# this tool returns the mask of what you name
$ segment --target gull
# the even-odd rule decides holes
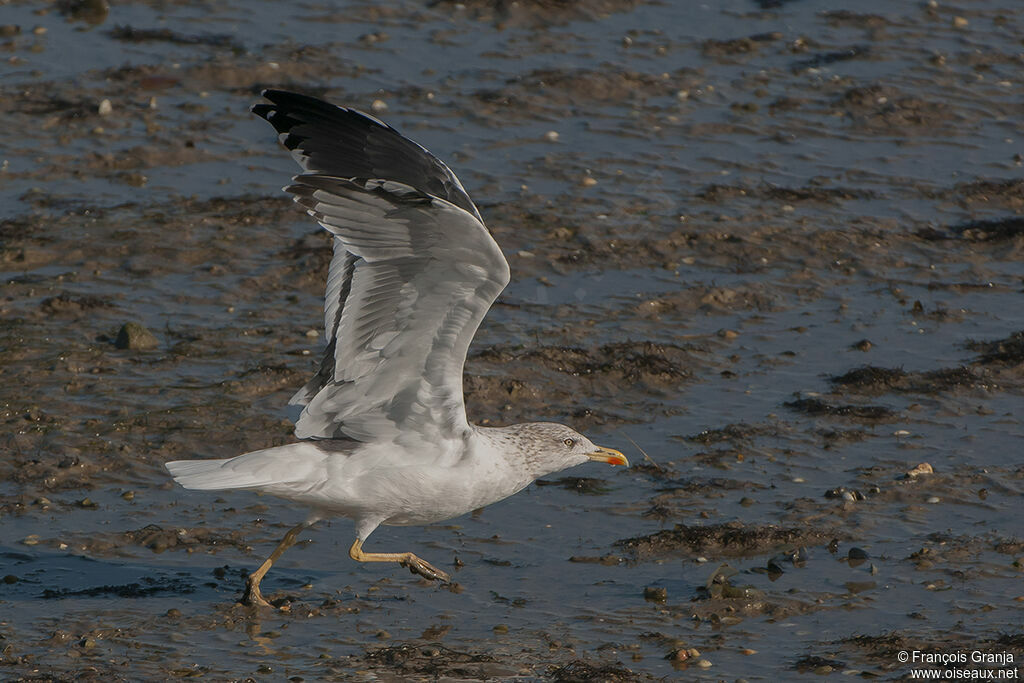
[[[450,519],[512,496],[540,477],[590,461],[629,466],[618,450],[600,447],[565,425],[541,422],[489,428],[468,423],[463,396],[463,368],[470,342],[491,305],[510,280],[509,265],[461,183],[447,166],[422,147],[371,115],[296,93],[267,89],[262,95],[270,102],[253,105],[252,112],[270,122],[302,170],[284,190],[334,237],[324,305],[326,350],[316,375],[289,402],[302,408],[294,429],[297,442],[247,453],[230,459],[186,460],[165,463],[173,478],[185,488],[203,490],[243,489],[264,492],[302,505],[310,511],[305,520],[290,530],[262,565],[248,576],[242,603],[270,607],[259,588],[263,577],[303,530],[323,518],[344,517],[354,521],[356,537],[348,554],[358,562],[394,562],[427,579],[450,583],[451,576],[410,552],[380,553],[364,551],[365,540],[380,525],[426,525]]]

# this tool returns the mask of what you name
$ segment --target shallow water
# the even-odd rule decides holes
[[[0,76],[8,133],[0,142],[0,314],[0,449],[0,670],[5,678],[350,679],[780,679],[840,673],[906,678],[899,651],[1011,653],[1024,659],[1021,396],[1024,391],[1024,174],[1020,103],[1024,13],[1015,3],[650,3],[649,2],[308,4],[287,10],[279,3],[119,3],[103,15],[20,1],[3,6],[5,64]],[[629,454],[633,469],[579,467],[474,515],[428,528],[380,528],[367,548],[413,551],[455,573],[458,591],[426,585],[399,569],[348,561],[351,524],[318,524],[269,574],[263,588],[289,611],[255,612],[236,605],[243,578],[304,513],[267,496],[187,492],[173,486],[161,464],[182,457],[225,457],[291,440],[284,404],[315,368],[328,242],[279,190],[296,170],[265,124],[247,112],[264,86],[302,90],[368,111],[380,99],[385,119],[447,161],[468,188],[509,259],[514,279],[482,326],[467,363],[467,410],[478,423],[562,420]],[[117,330],[129,320],[144,324],[160,342],[149,352],[116,349]],[[713,582],[724,563],[738,573]],[[922,462],[933,474],[907,475]]]

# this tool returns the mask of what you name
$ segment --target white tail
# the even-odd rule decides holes
[[[187,460],[168,462],[165,466],[177,482],[185,488],[197,490],[242,489],[266,489],[285,487],[297,483],[312,484],[326,476],[324,465],[326,457],[324,452],[308,441],[256,451],[228,459],[202,460]]]

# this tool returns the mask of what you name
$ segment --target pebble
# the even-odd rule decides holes
[[[867,552],[857,547],[852,547],[848,552],[848,559],[855,560],[866,560],[869,556]]]
[[[97,109],[99,116],[106,116],[110,115],[113,111],[113,107],[111,101],[108,99],[103,99],[99,104]]]
[[[36,25],[32,30],[33,34],[38,35],[43,35],[47,33],[48,29],[44,26],[40,26]]]
[[[583,187],[591,187],[597,184],[597,180],[591,176],[584,176],[580,183]]]
[[[3,577],[3,582],[6,584],[13,584],[18,582],[18,577],[12,574],[8,574]]]
[[[644,588],[643,595],[644,599],[648,601],[661,602],[665,602],[667,599],[667,589],[663,587],[658,587],[650,586]]]
[[[926,502],[930,504],[936,504],[942,501],[940,498],[936,496],[932,496],[928,498]]]
[[[21,541],[23,545],[33,546],[39,544],[41,538],[36,534],[32,534],[27,536]]]
[[[952,21],[952,25],[956,28],[960,29],[967,28],[970,22],[965,18],[961,16],[955,16]]]
[[[115,346],[120,349],[141,350],[153,349],[159,347],[159,341],[147,328],[138,323],[132,322],[128,322],[123,325],[119,331],[115,342]]]
[[[380,640],[387,640],[391,638],[391,634],[385,630],[379,630],[375,635],[376,638]]]
[[[709,660],[705,659],[700,659],[696,662],[696,666],[703,668],[709,668],[713,665]]]
[[[546,141],[550,142],[554,142],[558,141],[559,137],[559,132],[551,130],[545,133],[543,137]]]
[[[375,99],[371,105],[371,110],[375,113],[381,113],[387,111],[388,107],[387,103],[380,99]]]
[[[509,631],[509,627],[503,623],[495,626],[492,629],[495,634],[507,634]]]
[[[912,478],[926,474],[933,474],[934,470],[930,464],[926,462],[922,462],[917,465],[906,473],[907,476]]]
[[[135,495],[134,491],[129,490],[121,494],[122,499],[127,501],[131,501],[134,499]]]

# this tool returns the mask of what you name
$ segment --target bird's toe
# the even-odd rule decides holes
[[[429,563],[414,556],[414,557],[408,560],[402,560],[401,565],[407,567],[411,573],[417,574],[429,580],[437,580],[446,583],[451,583],[449,574],[435,567]]]

